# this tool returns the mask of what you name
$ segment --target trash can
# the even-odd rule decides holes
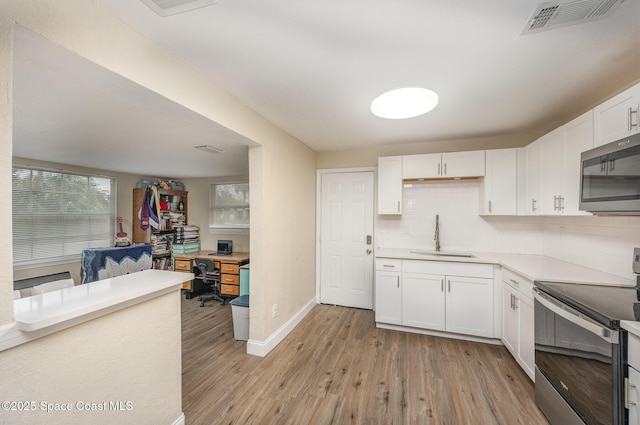
[[[235,340],[240,340],[247,341],[249,338],[249,295],[242,295],[230,301],[232,309],[234,336]]]

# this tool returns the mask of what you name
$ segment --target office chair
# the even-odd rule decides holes
[[[220,270],[215,268],[214,262],[212,259],[204,258],[195,258],[195,265],[193,270],[196,279],[200,279],[205,285],[210,285],[214,293],[211,295],[199,297],[200,307],[204,307],[206,301],[215,300],[221,302],[221,306],[225,304],[225,300],[220,295]]]

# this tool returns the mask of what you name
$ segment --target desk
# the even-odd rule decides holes
[[[221,271],[221,295],[239,296],[240,292],[239,287],[239,282],[240,266],[249,263],[249,253],[245,252],[235,252],[230,255],[208,255],[216,251],[204,250],[197,253],[183,254],[174,255],[174,270],[178,271],[191,273],[194,263],[194,258],[211,258]],[[185,281],[182,285],[188,300],[198,293],[206,289],[205,285],[200,281],[195,279],[191,281]]]

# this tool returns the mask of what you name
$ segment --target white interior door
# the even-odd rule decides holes
[[[322,303],[369,309],[373,309],[373,229],[374,207],[374,176],[372,171],[348,172],[327,173],[321,175],[320,272],[320,302]]]

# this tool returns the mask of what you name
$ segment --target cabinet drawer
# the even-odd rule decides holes
[[[533,286],[534,286],[532,281],[506,268],[502,268],[501,273],[503,282],[517,290],[528,297],[532,299],[533,297]]]
[[[191,272],[191,261],[189,260],[174,260],[174,266],[176,271],[184,271]]]
[[[221,287],[221,294],[230,295],[239,295],[239,286],[235,285],[230,285],[222,284]]]
[[[221,283],[233,284],[238,285],[239,283],[239,276],[237,275],[222,274],[221,277]]]
[[[182,285],[182,289],[188,290],[192,290],[192,281],[184,281]]]
[[[466,277],[493,278],[493,265],[476,263],[450,262],[422,260],[406,260],[402,262],[403,272],[431,274]]]
[[[239,274],[239,265],[235,264],[228,264],[222,263],[220,266],[221,273],[234,274]]]
[[[402,271],[402,260],[398,259],[377,258],[375,262],[376,271],[394,271],[398,272]]]

